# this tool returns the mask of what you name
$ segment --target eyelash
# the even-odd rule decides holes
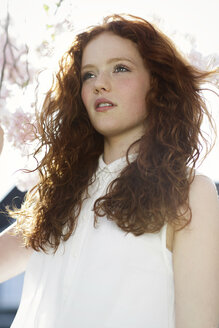
[[[128,72],[126,71],[130,72],[130,68],[129,70],[125,65],[117,64],[114,68],[114,70],[120,68],[125,69],[125,72]],[[123,70],[123,72],[124,72],[124,71]]]
[[[122,64],[118,64],[114,67],[114,73],[126,72],[130,72],[130,69],[124,65]],[[82,74],[82,82],[83,82],[89,79],[90,78],[92,77],[90,76],[94,74],[90,72],[86,72],[86,74],[85,72],[83,76]],[[118,69],[122,69],[122,71],[116,72],[115,71]]]

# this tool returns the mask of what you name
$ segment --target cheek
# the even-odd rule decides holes
[[[81,98],[85,108],[87,112],[88,116],[90,119],[91,121],[91,115],[92,117],[91,112],[90,105],[91,101],[90,100],[90,92],[88,88],[86,87],[82,87],[81,92]]]
[[[90,92],[88,87],[86,86],[82,86],[81,92],[81,96],[82,102],[83,102],[85,107],[87,108],[88,107],[89,99]]]
[[[134,83],[132,81],[131,81],[125,84],[121,87],[120,85],[120,94],[123,99],[124,99],[124,103],[129,107],[132,107],[134,112],[138,111],[142,111],[143,112],[146,108],[146,102],[147,86],[144,86],[144,84]]]
[[[81,97],[82,101],[84,104],[85,106],[86,98],[86,94],[85,89],[86,88],[82,87],[81,92]]]
[[[145,80],[140,78],[141,77],[138,77],[134,79],[131,78],[124,81],[122,81],[116,85],[116,88],[118,91],[119,89],[121,94],[125,95],[129,98],[138,99],[145,99],[148,88],[148,84]]]
[[[144,82],[146,81],[142,81],[142,83],[139,83],[134,86],[133,87],[133,103],[134,101],[140,110],[141,107],[142,111],[144,111],[146,110],[146,97],[148,90],[148,85]]]

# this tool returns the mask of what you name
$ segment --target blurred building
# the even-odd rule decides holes
[[[5,282],[0,284],[0,328],[9,328],[14,318],[18,308],[20,301],[22,292],[24,273],[23,273]]]

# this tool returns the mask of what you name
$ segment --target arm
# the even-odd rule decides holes
[[[1,233],[0,234],[0,283],[1,283],[25,271],[28,260],[33,250],[31,249],[27,249],[22,246],[22,236],[14,236],[9,234],[14,230],[15,223],[8,228]],[[0,125],[0,155],[3,147],[3,139],[4,134],[3,130]]]
[[[22,245],[22,236],[14,236],[9,233],[13,231],[15,224],[12,224],[9,228],[0,233],[0,283],[1,283],[25,271],[27,264],[29,258],[33,251],[31,248],[27,249]],[[4,135],[3,130],[0,125],[0,155],[3,147]]]
[[[174,270],[175,294],[176,328],[219,328],[219,203],[215,186],[211,180],[204,176],[196,176],[191,186],[189,196],[192,213],[192,221],[188,226],[179,232],[175,232],[173,248],[173,264]]]
[[[13,236],[8,233],[14,230],[14,224],[7,229],[3,231],[0,235],[0,283],[5,281],[25,271],[28,260],[33,251],[31,248],[27,249],[22,245],[22,236]]]

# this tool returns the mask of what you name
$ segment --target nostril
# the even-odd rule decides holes
[[[103,87],[99,87],[95,86],[94,91],[95,93],[99,93],[102,89],[104,91],[108,91],[109,89],[110,88]]]

